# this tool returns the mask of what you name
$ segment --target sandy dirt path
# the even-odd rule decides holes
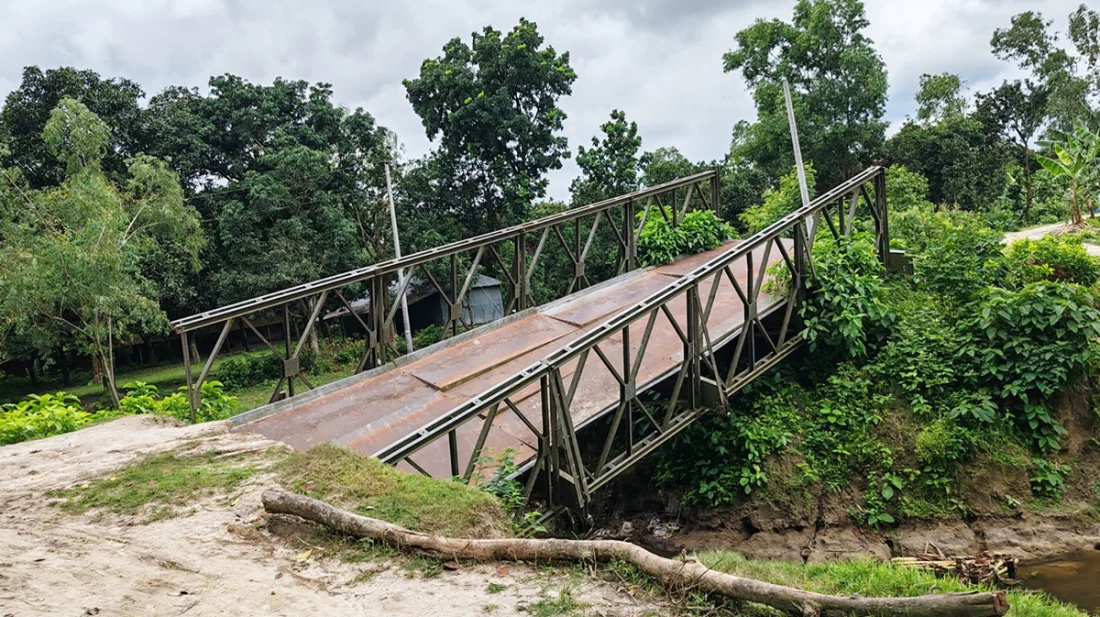
[[[615,586],[577,573],[545,572],[520,564],[470,566],[429,579],[403,570],[396,564],[344,564],[335,559],[296,561],[305,548],[257,529],[263,515],[258,495],[273,482],[270,474],[259,474],[234,494],[204,500],[193,515],[141,524],[134,518],[111,515],[68,515],[50,504],[48,492],[110,473],[146,454],[181,448],[226,451],[264,449],[275,444],[255,436],[229,433],[224,422],[187,427],[156,418],[135,416],[48,439],[0,447],[0,617],[38,615],[211,615],[276,615],[413,617],[516,614],[537,601],[556,601],[564,588],[584,607],[571,614],[604,615],[645,615],[655,610]],[[361,572],[389,567],[365,582],[352,583]]]

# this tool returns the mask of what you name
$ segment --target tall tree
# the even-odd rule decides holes
[[[21,84],[8,95],[0,115],[0,142],[6,143],[9,153],[0,160],[0,165],[19,170],[32,189],[59,185],[65,176],[63,166],[51,154],[43,138],[43,131],[52,111],[66,97],[79,100],[109,128],[112,142],[102,157],[101,166],[110,178],[121,181],[126,175],[127,159],[142,151],[146,139],[138,100],[145,96],[138,84],[123,78],[103,79],[94,71],[64,67],[43,71],[34,65],[24,69]]]
[[[574,179],[570,186],[574,205],[584,205],[636,190],[639,183],[640,162],[638,154],[642,143],[635,121],[627,123],[624,111],[613,110],[609,121],[600,126],[603,138],[593,137],[591,149],[579,146],[576,160],[582,175]]]
[[[918,121],[936,123],[946,119],[962,115],[965,111],[967,102],[965,97],[962,93],[963,83],[957,74],[943,73],[937,75],[923,74],[920,78],[920,86],[915,98],[918,104],[917,117]]]
[[[191,268],[199,268],[198,253],[203,243],[197,212],[185,204],[178,177],[158,160],[143,155],[130,160],[129,179],[121,190],[104,175],[101,164],[112,142],[108,127],[79,101],[65,97],[51,114],[42,137],[65,171],[62,185],[37,191],[22,185],[18,173],[3,174],[16,189],[19,198],[8,202],[0,233],[4,241],[0,246],[0,287],[8,291],[2,298],[4,315],[19,325],[30,341],[44,356],[54,351],[63,336],[79,351],[92,357],[103,373],[105,385],[117,406],[118,394],[113,371],[113,346],[137,334],[166,331],[167,321],[157,302],[155,288],[138,267],[142,252],[151,245],[171,240],[187,247]]]
[[[725,72],[739,70],[754,92],[754,99],[759,120],[749,130],[740,149],[743,156],[753,162],[774,179],[786,174],[794,163],[790,142],[781,79],[789,79],[805,159],[813,163],[818,171],[818,188],[827,188],[837,184],[876,158],[884,141],[886,124],[883,120],[887,93],[887,76],[883,61],[864,32],[869,24],[860,0],[799,0],[795,6],[792,22],[759,20],[736,34],[737,49],[723,55]]]
[[[995,129],[988,129],[974,116],[955,116],[936,123],[907,122],[886,144],[885,153],[889,162],[898,164],[925,177],[928,183],[928,199],[934,203],[954,205],[970,211],[985,211],[992,207],[1004,190],[1006,182],[1005,166],[1011,157],[1010,147]]]
[[[388,255],[388,221],[385,217],[383,161],[391,160],[397,144],[392,134],[361,109],[350,112],[333,104],[330,85],[277,79],[270,85],[254,84],[232,74],[211,78],[209,95],[182,88],[170,88],[152,99],[147,116],[159,137],[153,152],[171,161],[184,181],[191,199],[203,215],[212,244],[205,256],[212,268],[209,297],[221,303],[232,302],[363,265]]]
[[[561,97],[571,94],[576,75],[569,63],[569,53],[558,54],[552,46],[545,45],[535,23],[523,19],[507,34],[488,26],[480,33],[473,33],[471,45],[456,37],[443,46],[443,56],[423,61],[417,78],[404,80],[408,100],[422,121],[428,139],[440,139],[435,161],[447,177],[466,186],[458,193],[471,201],[446,204],[462,216],[469,234],[496,228],[524,219],[533,201],[546,195],[546,172],[560,168],[562,159],[569,157],[567,139],[559,134],[566,116],[558,104]]]
[[[999,132],[1014,145],[1019,163],[1024,168],[1026,183],[1026,194],[1023,215],[1024,224],[1030,223],[1030,211],[1033,201],[1033,175],[1035,168],[1034,154],[1031,148],[1031,144],[1045,124],[1049,107],[1050,89],[1046,85],[1034,83],[1028,79],[1004,83],[989,93],[979,95],[976,118],[988,128]]]

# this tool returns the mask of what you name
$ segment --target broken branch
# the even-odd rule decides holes
[[[433,556],[478,561],[580,561],[609,561],[617,559],[630,563],[667,586],[690,586],[709,592],[769,606],[792,614],[810,617],[821,615],[847,615],[873,617],[997,617],[1006,613],[1009,606],[1004,591],[928,595],[914,597],[886,598],[840,597],[804,591],[715,571],[697,562],[666,559],[633,544],[611,540],[523,539],[455,539],[415,532],[390,523],[354,514],[312,498],[273,489],[264,492],[262,499],[265,509],[270,513],[294,515],[346,534],[368,538]]]

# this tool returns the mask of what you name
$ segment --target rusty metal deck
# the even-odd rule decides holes
[[[259,433],[302,450],[324,442],[344,445],[369,456],[540,360],[603,323],[608,318],[664,288],[716,256],[736,246],[736,240],[711,251],[683,259],[667,266],[630,272],[604,284],[423,350],[411,361],[356,375],[301,397],[292,398],[239,416],[237,430]],[[574,425],[580,427],[618,403],[620,386],[611,372],[602,368],[600,359],[594,353],[586,359],[571,411]],[[670,321],[654,326],[637,377],[638,385],[651,384],[676,371],[683,361],[683,344]],[[517,463],[531,459],[537,448],[520,419],[509,409],[496,414],[486,447],[497,453],[507,447],[515,449]],[[728,338],[741,328],[745,308],[731,282],[722,281],[706,326],[716,342]],[[418,459],[419,464],[434,476],[446,476],[449,465],[447,447],[429,447]],[[539,418],[537,383],[525,393],[511,400],[529,418]],[[471,449],[478,436],[475,425],[457,431],[459,446]],[[762,314],[783,301],[761,292],[757,309]],[[631,348],[635,350],[643,339],[644,322],[631,325]],[[606,354],[621,354],[621,332],[603,344]],[[733,275],[744,285],[748,274],[743,260],[732,265]],[[687,308],[685,304],[670,308],[679,322]],[[578,368],[573,365],[562,372],[567,378]],[[771,252],[769,264],[779,260],[778,252]]]

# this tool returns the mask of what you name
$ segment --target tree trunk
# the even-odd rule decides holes
[[[196,336],[190,336],[189,339],[189,347],[191,358],[192,365],[201,365],[201,358],[197,347]]]
[[[71,386],[71,364],[68,355],[64,349],[60,348],[57,352],[57,360],[62,376],[62,380],[63,386],[67,387]]]
[[[1024,225],[1030,225],[1030,210],[1032,205],[1033,195],[1033,185],[1030,156],[1029,152],[1025,145],[1025,154],[1024,158],[1026,183],[1026,196],[1024,210]]]
[[[92,355],[92,384],[101,384],[103,381],[103,370],[101,361],[99,355]]]
[[[24,364],[32,387],[37,390],[39,386],[39,382],[37,372],[35,369],[35,364],[36,360],[31,359]]]
[[[290,514],[324,525],[341,533],[369,538],[430,555],[479,561],[548,561],[552,560],[601,561],[621,560],[632,564],[667,586],[690,588],[766,605],[794,615],[809,617],[825,615],[932,617],[995,617],[1005,614],[1009,607],[1005,592],[941,594],[896,598],[864,598],[857,595],[846,597],[824,595],[718,572],[692,560],[678,561],[659,557],[634,544],[610,540],[525,539],[453,539],[411,531],[386,522],[357,515],[311,498],[278,490],[267,490],[261,495],[265,510],[271,513]]]
[[[111,359],[107,357],[99,356],[99,362],[103,371],[102,375],[104,388],[111,398],[113,408],[118,409],[120,406],[120,400]]]

